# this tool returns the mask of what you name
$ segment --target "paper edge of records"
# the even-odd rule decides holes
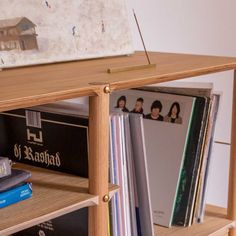
[[[119,209],[119,211],[115,211],[116,217],[119,221],[114,223],[112,219],[113,224],[122,235],[130,235],[131,231],[131,227],[129,213],[128,208],[129,210],[129,202],[127,186],[128,186],[127,180],[126,165],[127,164],[125,160],[126,158],[125,154],[124,134],[123,135],[124,129],[123,123],[124,119],[124,115],[117,113],[119,114],[110,114],[111,123],[111,127],[113,123],[113,129],[111,130],[111,134],[114,138],[114,143],[119,145],[113,145],[113,154],[111,162],[113,162],[116,167],[117,172],[116,178],[114,183],[120,185],[119,194],[120,195],[116,195],[117,201],[113,197],[112,201],[113,207]],[[122,204],[126,204],[126,209],[124,205]]]
[[[131,228],[132,236],[138,236],[138,230],[136,213],[135,204],[135,200],[136,184],[136,180],[134,172],[134,168],[133,153],[133,149],[131,137],[131,131],[130,114],[125,113],[124,118],[125,138],[124,136],[126,148],[127,173],[127,179],[129,191],[130,212],[131,222]]]
[[[142,224],[141,229],[142,235],[154,235],[153,220],[151,203],[150,188],[147,163],[146,147],[145,143],[144,130],[143,119],[142,115],[138,114],[131,113],[130,116],[131,137],[133,148],[133,156],[135,168],[136,182],[138,198],[140,214],[139,214]],[[137,149],[134,146],[134,142],[136,143]],[[134,139],[135,136],[135,141]]]
[[[211,82],[201,82],[203,83],[195,82],[191,82],[175,81],[171,81],[169,82],[165,82],[155,85],[148,85],[141,88],[145,90],[145,88],[158,92],[173,93],[180,95],[201,96],[205,96],[210,97],[213,89],[213,83]]]
[[[209,128],[208,126],[207,133],[207,137],[205,142],[206,142],[204,149],[204,157],[203,161],[204,161],[201,173],[202,176],[201,176],[199,188],[199,196],[198,203],[195,214],[195,222],[200,223],[204,222],[203,221],[205,208],[206,206],[206,198],[208,190],[209,174],[211,170],[212,162],[212,152],[214,140],[214,136],[216,123],[218,115],[221,102],[221,100],[222,92],[214,91],[212,95],[213,96],[212,101],[212,107],[210,113]]]

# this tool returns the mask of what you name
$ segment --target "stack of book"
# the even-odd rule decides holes
[[[5,157],[0,157],[0,208],[2,208],[18,202],[29,198],[32,196],[32,190],[31,183],[26,182],[29,177],[31,176],[30,172],[29,172],[22,170],[11,168],[11,163],[9,159]]]

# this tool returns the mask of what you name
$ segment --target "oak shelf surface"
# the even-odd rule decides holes
[[[85,178],[45,169],[17,163],[15,168],[28,170],[33,174],[29,182],[32,182],[33,196],[28,199],[1,209],[0,210],[1,219],[0,224],[0,235],[2,236],[11,234],[43,222],[74,211],[84,207],[93,206],[98,205],[98,196],[88,194],[88,180]],[[118,187],[114,185],[110,185],[110,197],[117,191]]]
[[[228,70],[236,68],[236,58],[208,56],[181,54],[151,52],[149,55],[152,63],[156,63],[156,67],[146,69],[123,72],[111,74],[107,73],[107,68],[143,65],[147,63],[144,52],[137,52],[130,56],[125,56],[90,60],[62,63],[11,69],[5,69],[0,72],[0,86],[1,90],[0,97],[0,111],[8,110],[44,104],[60,100],[84,96],[92,96],[101,92],[101,84],[110,84],[111,90],[127,89],[129,88],[184,78]]]
[[[220,236],[227,235],[227,234],[231,228],[235,227],[235,222],[226,218],[226,209],[214,206],[208,205],[206,211],[206,216],[205,214],[204,222],[200,224],[194,224],[190,227],[177,227],[167,228],[155,225],[154,227],[155,235],[156,236]]]

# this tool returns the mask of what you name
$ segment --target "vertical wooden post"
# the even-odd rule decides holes
[[[234,72],[233,91],[233,97],[232,116],[232,120],[231,139],[231,150],[230,169],[229,182],[228,201],[228,218],[232,220],[236,220],[236,69]],[[236,236],[236,229],[231,229],[229,235],[232,236]]]
[[[108,236],[108,203],[103,200],[104,196],[108,193],[108,170],[109,140],[109,94],[105,93],[102,86],[99,96],[94,96],[89,98],[89,193],[99,196],[99,206],[89,207],[89,236]]]

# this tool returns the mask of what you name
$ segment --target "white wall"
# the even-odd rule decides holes
[[[236,4],[236,0],[148,0],[144,1],[138,0],[128,0],[129,11],[134,38],[135,49],[139,51],[143,49],[136,25],[130,9],[134,8],[140,24],[147,49],[153,51],[176,52],[184,53],[203,54],[229,56],[236,56],[236,13],[235,15]],[[232,87],[232,72],[222,72],[222,73],[199,77],[192,79],[195,81],[214,81],[214,89],[223,92],[221,103],[220,112],[218,119],[215,140],[230,143],[230,138]],[[226,193],[229,157],[229,146],[216,144],[214,150],[214,160],[210,177],[210,184],[208,193],[208,202],[216,205],[226,206],[227,202],[227,197]]]

